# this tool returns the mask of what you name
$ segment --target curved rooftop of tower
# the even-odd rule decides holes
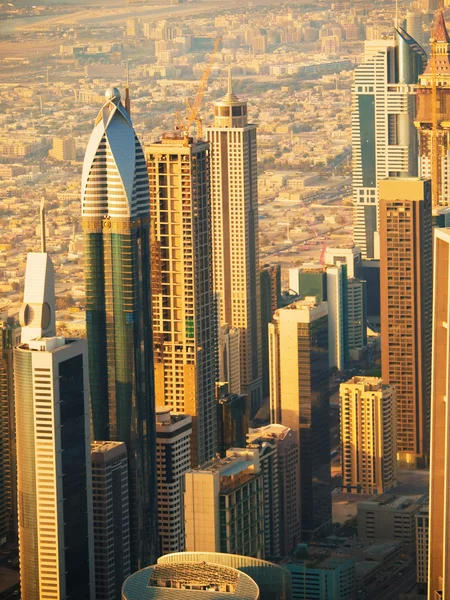
[[[122,600],[200,600],[205,597],[211,600],[259,600],[259,589],[256,583],[246,574],[236,569],[227,566],[204,562],[183,562],[167,564],[160,564],[148,567],[128,577],[122,586]]]
[[[82,216],[94,219],[125,218],[135,218],[149,215],[149,195],[148,178],[144,154],[131,122],[130,116],[120,100],[120,92],[117,88],[109,87],[105,94],[106,101],[98,113],[85,155],[83,167],[81,196],[82,202]]]

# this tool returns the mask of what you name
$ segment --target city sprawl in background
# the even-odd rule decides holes
[[[0,600],[450,600],[450,6],[450,0],[294,0],[282,3],[271,0],[40,0],[13,0],[0,4]]]

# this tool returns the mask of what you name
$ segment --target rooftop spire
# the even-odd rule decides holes
[[[230,97],[231,96],[233,95],[232,86],[232,68],[230,63],[228,70],[228,86],[227,93]]]
[[[42,253],[46,253],[46,239],[45,218],[45,202],[44,197],[41,198],[40,209],[40,215],[41,237],[41,251]]]
[[[125,108],[127,111],[130,116],[131,106],[130,96],[129,85],[129,62],[127,59],[127,76],[125,92]]]
[[[450,39],[445,22],[443,10],[439,10],[439,11],[432,29],[431,36],[431,40],[438,43],[450,43]]]

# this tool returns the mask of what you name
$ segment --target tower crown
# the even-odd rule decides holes
[[[450,39],[446,25],[443,12],[441,9],[438,14],[432,29],[431,36],[431,42],[450,44]]]
[[[232,82],[231,65],[228,74],[228,79],[227,92],[225,96],[214,104],[214,127],[223,128],[236,128],[245,127],[247,124],[247,102],[240,100],[238,96],[233,93]]]
[[[128,112],[120,101],[120,91],[116,88],[109,88],[106,93],[106,100],[97,117],[85,155],[82,179],[82,216],[96,218],[114,217],[123,218],[133,218],[149,215],[149,200],[148,181],[143,150],[133,128]]]

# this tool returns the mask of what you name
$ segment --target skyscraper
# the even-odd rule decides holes
[[[434,242],[433,307],[433,330],[430,447],[430,470],[428,586],[428,599],[448,598],[450,594],[450,555],[448,551],[450,519],[450,491],[447,483],[450,471],[450,408],[448,399],[450,395],[450,340],[449,336],[450,308],[450,231],[446,229],[435,229]]]
[[[355,245],[361,248],[363,259],[375,259],[379,258],[378,237],[379,223],[378,180],[394,176],[417,176],[417,137],[414,126],[416,103],[416,84],[423,69],[426,53],[401,27],[394,30],[394,40],[367,41],[365,47],[364,62],[356,68],[354,76],[352,126],[354,227]]]
[[[268,326],[272,319],[273,314],[280,304],[281,294],[281,270],[280,265],[264,265],[260,271],[260,286],[261,308],[261,335],[262,359],[263,399],[269,397],[269,361],[268,338]]]
[[[94,544],[96,600],[120,600],[122,583],[130,574],[130,537],[129,514],[128,464],[126,447],[123,442],[94,441],[91,445],[93,506],[94,514],[93,524],[94,534]]]
[[[354,277],[347,280],[347,288],[348,300],[347,304],[348,316],[347,320],[348,324],[348,345],[349,357],[355,359],[359,359],[359,351],[367,345],[367,290],[366,281]]]
[[[270,410],[272,423],[282,424],[296,432],[299,445],[300,467],[300,495],[302,536],[305,540],[326,529],[331,524],[331,484],[330,465],[328,363],[328,306],[326,302],[317,302],[315,297],[310,297],[277,310],[269,327],[270,379]]]
[[[340,409],[342,464],[342,486],[348,492],[368,494],[383,494],[396,485],[397,470],[396,441],[395,391],[391,386],[383,384],[381,379],[370,377],[355,377],[340,385]]]
[[[144,154],[132,126],[129,115],[120,101],[120,92],[114,87],[106,91],[106,102],[99,113],[85,155],[82,180],[82,220],[84,236],[86,296],[86,321],[89,352],[89,369],[94,437],[98,440],[124,441],[127,446],[129,469],[131,548],[131,569],[135,570],[155,561],[157,542],[155,448],[155,420],[153,374],[153,350],[152,346],[149,225],[150,216],[148,180]]]
[[[218,316],[219,326],[227,325],[241,330],[241,389],[232,392],[249,394],[251,416],[257,411],[262,400],[259,263],[257,169],[256,125],[248,124],[247,103],[233,94],[230,70],[227,95],[214,105],[214,124],[205,131],[211,146],[211,182],[214,278],[214,291],[218,298]]]
[[[169,407],[158,407],[156,429],[158,493],[158,504],[160,547],[162,554],[185,551],[184,499],[184,475],[191,467],[190,444],[192,433],[192,417],[182,414],[172,414]]]
[[[158,406],[168,405],[175,413],[185,413],[192,417],[191,457],[193,466],[212,458],[217,450],[216,404],[215,397],[217,346],[217,331],[213,290],[210,189],[209,184],[209,145],[204,142],[196,142],[179,132],[163,134],[161,141],[145,146],[151,197],[151,257],[155,267],[152,272],[152,298],[156,402]]]
[[[431,366],[432,258],[431,189],[430,181],[417,178],[396,178],[379,181],[380,201],[380,245],[381,249],[380,266],[381,285],[382,377],[384,383],[392,385],[396,389],[397,441],[398,461],[411,467],[424,466],[428,463],[429,447],[429,422]]]
[[[277,424],[272,424],[256,429],[251,429],[248,435],[248,447],[260,447],[260,461],[262,465],[265,500],[265,547],[266,557],[287,556],[291,555],[300,540],[300,485],[298,469],[299,451],[296,433],[287,427]],[[276,464],[277,476],[272,480],[268,478],[274,460],[272,448],[276,448]],[[276,530],[279,529],[279,554],[275,554]],[[268,455],[267,466],[265,457],[266,451]]]
[[[89,391],[86,342],[82,340],[70,340],[55,335],[55,307],[53,266],[47,253],[28,253],[24,300],[20,313],[22,329],[22,342],[14,350],[18,512],[21,597],[25,600],[65,600],[71,598],[95,600],[95,585],[93,547],[92,483],[89,424]]]
[[[442,11],[439,12],[431,33],[432,45],[432,53],[426,69],[419,79],[419,84],[417,92],[417,111],[415,123],[419,134],[419,172],[420,176],[433,179],[433,198],[436,202],[436,206],[450,206],[450,44],[450,40]],[[433,110],[436,110],[437,138],[435,147],[433,139]],[[433,92],[433,81],[434,75],[436,84],[435,99]],[[436,162],[434,166],[433,155],[437,151]]]
[[[10,539],[11,541],[17,537],[17,496],[16,463],[16,449],[14,407],[13,349],[20,341],[20,328],[17,324],[0,321],[0,546]]]

